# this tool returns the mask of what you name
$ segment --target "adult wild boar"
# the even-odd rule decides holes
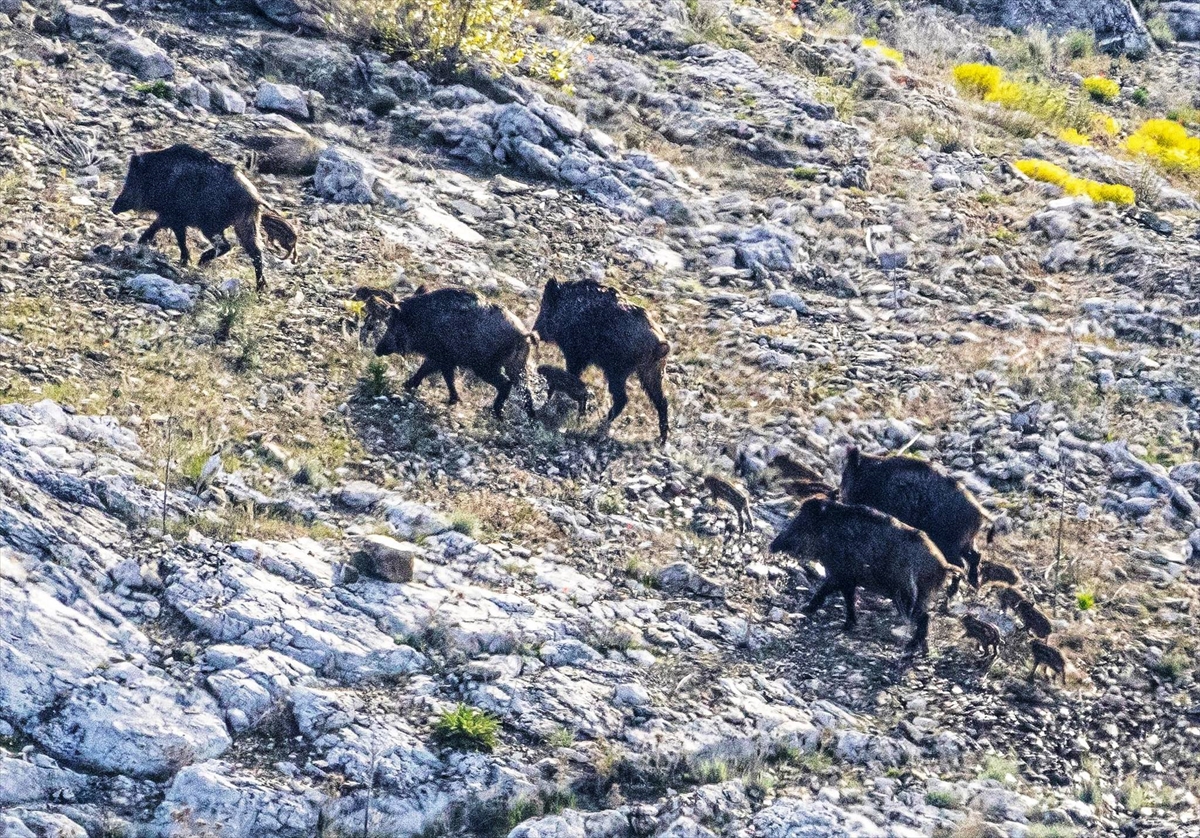
[[[498,418],[514,385],[523,388],[526,411],[533,415],[532,397],[525,385],[526,364],[532,339],[518,318],[501,306],[487,303],[474,292],[449,288],[427,291],[423,285],[411,296],[399,301],[389,292],[366,289],[356,291],[355,298],[365,302],[371,316],[386,319],[386,330],[375,349],[376,356],[392,354],[418,354],[426,359],[403,386],[412,392],[431,374],[441,372],[449,393],[448,404],[455,405],[460,399],[454,382],[457,367],[469,369],[498,391],[491,409]]]
[[[297,233],[293,226],[268,207],[252,183],[232,165],[224,163],[206,152],[185,144],[178,144],[169,148],[132,155],[124,187],[111,208],[114,215],[129,211],[151,211],[158,216],[139,239],[140,244],[150,243],[161,229],[170,229],[174,233],[180,250],[180,263],[186,265],[191,261],[186,239],[188,227],[198,229],[210,243],[210,248],[202,253],[199,260],[201,267],[232,248],[223,232],[232,226],[240,244],[252,260],[258,290],[265,288],[260,231],[283,249],[285,258],[295,259]]]
[[[628,377],[636,372],[643,389],[656,408],[661,442],[668,436],[668,403],[663,390],[666,360],[670,347],[661,330],[644,309],[627,301],[614,289],[589,280],[560,283],[553,279],[546,285],[533,331],[544,341],[558,345],[565,359],[567,374],[578,378],[588,366],[596,365],[603,371],[612,399],[612,405],[605,421],[611,423],[624,409],[628,400],[626,389]]]
[[[770,544],[771,552],[787,551],[799,557],[820,562],[827,576],[803,610],[807,614],[814,614],[832,592],[841,591],[846,607],[845,630],[851,630],[856,623],[855,590],[861,587],[891,599],[900,614],[915,626],[906,651],[927,651],[928,601],[949,577],[957,577],[962,571],[948,564],[939,550],[926,534],[874,509],[860,505],[848,505],[818,495],[805,501],[797,514]]]
[[[863,454],[855,447],[849,447],[842,475],[839,496],[844,503],[870,506],[926,533],[951,565],[968,568],[968,580],[974,587],[979,585],[978,570],[980,555],[974,545],[976,536],[989,515],[961,482],[941,472],[929,463],[912,457],[900,456],[882,457]],[[950,582],[948,597],[954,597],[960,580],[956,575]],[[986,539],[990,544],[994,531],[990,528]]]

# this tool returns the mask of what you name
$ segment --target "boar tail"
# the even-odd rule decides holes
[[[996,534],[996,527],[994,523],[988,528],[988,531],[986,537],[986,543],[990,545],[993,541]]]
[[[664,360],[669,353],[671,348],[669,343],[664,340],[660,340],[655,352],[655,360]]]
[[[284,251],[284,258],[295,262],[298,239],[298,235],[294,226],[273,210],[263,207],[261,218],[262,228],[267,237]]]

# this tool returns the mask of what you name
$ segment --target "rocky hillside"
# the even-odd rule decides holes
[[[1200,237],[1200,169],[1198,3],[1094,2],[1095,15],[1063,18],[1052,3],[757,3],[558,0],[531,12],[523,25],[563,66],[433,72],[339,35],[328,5],[300,0],[132,1],[96,6],[0,1],[0,835],[22,838],[494,835],[594,838],[1200,835],[1200,603]],[[848,444],[874,454],[905,449],[958,475],[990,511],[997,536],[983,554],[1017,568],[1068,660],[1065,682],[1030,675],[1030,639],[986,587],[935,607],[928,658],[901,659],[906,629],[888,601],[864,594],[858,630],[841,633],[840,603],[802,615],[819,571],[766,550],[797,504],[768,462],[784,452],[836,482]],[[669,338],[670,441],[659,446],[653,410],[634,384],[627,413],[604,433],[608,395],[596,370],[584,376],[598,405],[579,418],[567,398],[535,392],[540,417],[491,417],[488,385],[469,380],[452,408],[439,381],[405,393],[416,358],[373,358],[377,330],[351,301],[355,288],[465,287],[532,321],[546,280],[603,278],[652,311]],[[203,269],[179,266],[172,236],[137,245],[148,219],[110,214],[132,151],[184,142],[243,165],[267,201],[301,230],[297,261],[266,260],[267,292],[253,294],[250,262],[238,248]],[[713,471],[748,488],[755,522],[748,532],[700,484]],[[985,658],[958,623],[969,612],[1002,630],[1000,654]],[[559,363],[556,347],[540,345],[537,363]]]

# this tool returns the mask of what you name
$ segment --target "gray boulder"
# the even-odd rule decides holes
[[[195,835],[196,824],[206,824],[205,834],[220,838],[259,838],[266,835],[275,838],[309,838],[317,833],[320,808],[326,797],[312,788],[273,788],[262,785],[253,777],[237,772],[224,763],[209,762],[183,769],[174,779],[155,815],[165,838],[180,838]]]
[[[297,85],[265,82],[258,89],[254,105],[261,110],[282,112],[306,120],[310,114],[308,102],[304,93]]]
[[[253,0],[254,4],[262,14],[275,23],[286,29],[293,31],[297,29],[306,30],[316,33],[322,33],[326,31],[325,15],[328,10],[328,4],[317,0]]]
[[[315,90],[331,100],[345,102],[351,101],[359,91],[361,84],[354,57],[345,44],[297,38],[289,35],[271,35],[262,38],[259,49],[265,75],[297,85],[301,88]]]
[[[1160,11],[1164,13],[1177,39],[1184,41],[1200,41],[1200,3],[1195,0],[1176,0],[1161,4]]]
[[[96,7],[79,4],[69,4],[64,7],[65,23],[71,36],[79,40],[91,40],[103,45],[110,62],[130,69],[143,80],[150,80],[171,77],[174,73],[174,64],[164,51],[148,39],[119,24],[106,12]]]
[[[1057,32],[1073,29],[1093,30],[1105,51],[1143,54],[1149,50],[1151,42],[1143,22],[1131,0],[1074,0],[1070,2],[1055,0],[942,0],[943,4],[956,11],[971,14],[986,23],[1018,30],[1039,26]]]

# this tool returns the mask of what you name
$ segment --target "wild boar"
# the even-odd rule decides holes
[[[1015,611],[1025,628],[1031,633],[1042,639],[1046,638],[1050,635],[1052,628],[1048,618],[1032,603],[1027,600],[1023,599],[1015,605]]]
[[[455,369],[464,366],[498,391],[491,409],[498,418],[514,385],[523,389],[526,411],[533,416],[532,396],[525,384],[525,370],[532,339],[519,319],[501,306],[487,303],[474,292],[448,288],[429,291],[422,285],[411,297],[397,301],[391,293],[361,288],[355,296],[366,303],[368,312],[374,317],[386,316],[386,330],[375,349],[377,357],[392,354],[418,354],[426,359],[404,385],[406,390],[415,391],[430,374],[441,373],[449,392],[448,405],[458,404],[459,397],[455,384]]]
[[[284,257],[294,260],[298,238],[295,228],[268,206],[250,181],[233,166],[222,162],[209,153],[185,144],[178,144],[166,149],[133,154],[123,188],[112,207],[114,215],[129,211],[149,211],[157,214],[156,219],[138,240],[140,244],[150,243],[161,229],[170,229],[174,233],[180,250],[180,264],[187,265],[191,261],[186,239],[188,227],[198,229],[210,243],[210,248],[202,253],[199,260],[201,266],[231,250],[223,232],[232,226],[240,244],[250,257],[254,267],[257,289],[265,288],[260,231],[283,249]]]
[[[960,481],[942,473],[929,463],[907,456],[881,457],[863,454],[854,446],[848,450],[840,488],[840,499],[846,504],[865,504],[888,514],[928,534],[950,564],[968,569],[968,581],[978,588],[978,567],[980,556],[973,541],[989,515]],[[948,597],[954,597],[960,578],[956,576],[950,582]],[[989,529],[987,538],[990,544],[994,530]]]
[[[909,653],[919,650],[927,653],[928,601],[949,577],[960,575],[961,571],[948,564],[932,540],[924,533],[870,507],[844,504],[825,497],[813,497],[803,503],[800,510],[770,545],[771,552],[787,551],[802,558],[821,562],[827,576],[803,610],[808,614],[814,614],[832,592],[840,590],[846,605],[845,629],[850,630],[856,624],[855,588],[862,587],[891,599],[901,615],[913,624],[914,630],[907,647]]]
[[[626,389],[628,377],[635,372],[644,390],[657,410],[660,440],[665,442],[668,434],[668,403],[663,389],[666,360],[670,347],[661,330],[644,309],[627,301],[614,289],[590,280],[561,283],[553,279],[546,284],[533,331],[544,341],[558,345],[565,359],[567,374],[578,378],[588,366],[595,365],[603,370],[613,403],[605,421],[609,424],[620,415],[628,401]]]
[[[749,498],[745,491],[726,480],[716,475],[708,475],[703,479],[703,484],[715,500],[723,501],[731,506],[737,512],[739,531],[744,533],[748,525],[753,523]]]
[[[1014,568],[1002,563],[990,561],[981,561],[978,566],[978,580],[980,585],[995,582],[1015,587],[1020,585],[1021,581],[1020,575]]]
[[[998,654],[1001,636],[997,627],[970,614],[962,615],[961,621],[967,636],[975,640],[979,645],[981,650],[994,656]]]
[[[1033,667],[1027,679],[1032,680],[1041,666],[1045,666],[1053,673],[1060,674],[1064,687],[1066,683],[1066,658],[1060,650],[1037,639],[1031,641],[1031,648],[1033,659]]]
[[[998,601],[1002,610],[1007,611],[1019,608],[1021,604],[1027,602],[1025,596],[1017,589],[1009,585],[1003,584],[999,584],[993,587],[997,594]]]
[[[571,375],[561,368],[549,365],[539,365],[536,370],[547,381],[548,393],[548,398],[552,398],[555,393],[560,391],[577,402],[579,414],[581,418],[586,412],[589,393],[585,384],[577,377]]]
[[[812,483],[823,483],[823,475],[815,469],[797,461],[785,453],[779,453],[770,460],[770,466],[775,468],[782,478]]]

